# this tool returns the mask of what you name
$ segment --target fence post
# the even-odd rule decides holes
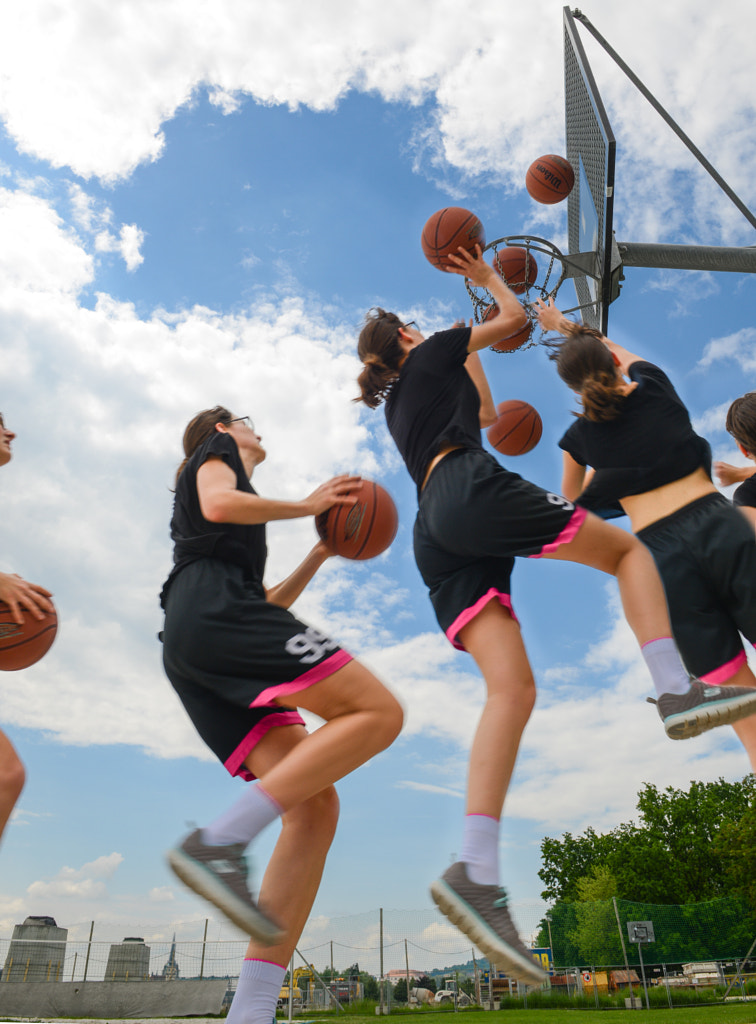
[[[383,934],[383,909],[379,908],[379,924],[380,946],[380,976],[381,980],[380,984],[379,1003],[379,1012],[382,1016],[385,1012],[384,1007],[384,957]]]
[[[630,991],[631,1000],[631,1006],[634,1006],[634,993],[633,991],[629,965],[624,939],[620,922],[616,897],[612,896],[612,900],[614,908],[624,961],[626,966],[627,978]]]
[[[83,982],[86,982],[92,942],[92,938],[94,925],[94,921],[92,921],[91,924],[86,957],[83,976]]]
[[[205,958],[206,942],[208,926],[208,919],[206,918],[205,920],[202,950],[199,978],[202,979],[203,975]]]

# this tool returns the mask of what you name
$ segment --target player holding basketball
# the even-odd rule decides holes
[[[564,337],[552,353],[561,379],[580,396],[582,411],[559,442],[563,452],[563,492],[574,501],[582,497],[587,465],[596,470],[590,488],[618,499],[631,521],[633,531],[651,550],[664,583],[674,636],[687,668],[698,678],[657,696],[657,708],[669,735],[683,719],[688,736],[715,726],[732,723],[756,771],[756,679],[748,666],[739,633],[756,642],[756,540],[749,524],[716,489],[710,477],[711,456],[708,443],[693,431],[687,410],[663,370],[593,331],[567,319],[553,304],[538,300],[540,326]]]
[[[51,593],[43,587],[28,582],[17,575],[0,572],[0,600],[8,604],[14,619],[20,626],[24,623],[22,608],[40,621],[45,613],[55,611],[50,599]],[[25,780],[25,771],[22,763],[8,737],[0,729],[0,838],[23,788]],[[7,465],[12,457],[12,443],[16,436],[5,424],[3,417],[0,413],[0,467]]]
[[[501,311],[495,319],[472,327],[457,327],[425,338],[414,325],[378,308],[369,313],[359,338],[358,354],[365,367],[359,377],[361,400],[373,409],[383,402],[389,429],[418,489],[419,508],[414,530],[414,553],[441,627],[454,646],[472,654],[486,682],[487,697],[470,754],[464,834],[460,858],[430,889],[441,910],[498,965],[529,984],[540,984],[546,977],[518,936],[499,886],[498,843],[501,815],[523,731],[535,702],[535,683],[510,598],[510,577],[516,556],[544,557],[584,563],[616,576],[628,620],[642,646],[652,675],[662,691],[688,684],[688,677],[669,638],[670,630],[663,590],[651,556],[635,538],[578,508],[561,495],[549,493],[510,472],[482,448],[481,429],[495,420],[495,408],[477,352],[522,329],[525,311],[501,277],[483,260],[479,246],[475,257],[460,248],[454,271],[490,292]]]
[[[267,455],[248,417],[238,417],[220,406],[198,413],[187,426],[184,436],[185,459],[178,471],[171,531],[175,545],[173,569],[160,596],[165,612],[164,655],[165,670],[200,735],[232,775],[259,782],[248,786],[234,805],[209,824],[191,834],[167,856],[172,869],[193,890],[209,900],[252,937],[228,1019],[231,1024],[270,1024],[287,967],[315,897],[338,817],[338,800],[332,784],[387,747],[401,730],[402,710],[390,692],[332,639],[295,618],[288,609],[330,554],[320,541],[287,579],[270,589],[263,585],[266,554],[265,523],[316,515],[335,504],[353,504],[348,491],[358,477],[337,476],[299,502],[272,500],[256,494],[249,477]],[[259,904],[249,894],[244,851],[256,835],[279,817],[283,827],[260,887]],[[319,715],[326,723],[311,735],[291,703]]]

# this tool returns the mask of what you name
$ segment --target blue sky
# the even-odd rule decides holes
[[[161,673],[157,594],[169,566],[170,490],[184,425],[196,410],[219,402],[254,418],[270,454],[254,478],[261,492],[295,499],[337,471],[354,470],[379,478],[398,500],[401,530],[389,554],[367,565],[331,560],[297,605],[302,617],[326,628],[374,668],[405,702],[408,724],[394,747],[341,784],[342,821],[315,910],[321,936],[330,920],[383,907],[428,909],[427,885],[459,848],[467,749],[483,691],[473,663],[440,636],[411,556],[414,490],[388,439],[381,414],[354,406],[357,328],[368,306],[386,305],[431,331],[471,313],[462,281],[431,268],[419,249],[422,224],[433,211],[451,203],[475,209],[492,237],[530,232],[565,246],[566,208],[536,206],[524,190],[525,169],[538,154],[564,150],[560,3],[549,0],[461,8],[447,0],[361,4],[240,3],[153,5],[66,0],[52,31],[43,3],[0,14],[0,322],[1,410],[17,435],[14,460],[0,475],[3,525],[0,565],[52,588],[62,624],[52,652],[30,671],[0,674],[0,723],[18,745],[29,780],[0,852],[0,938],[28,914],[50,914],[81,938],[95,919],[100,937],[198,938],[207,911],[169,876],[162,853],[192,821],[202,823],[240,791],[203,749]],[[526,734],[502,837],[502,871],[527,935],[541,915],[538,844],[543,836],[612,826],[633,816],[635,795],[644,782],[685,787],[691,779],[741,778],[749,766],[730,729],[681,745],[669,742],[644,698],[651,688],[620,615],[615,586],[588,569],[526,561],[515,570],[513,597],[539,683],[539,704]],[[746,202],[756,207],[752,40],[756,14],[745,0],[716,13],[703,1],[624,5],[613,1],[584,10],[672,112]],[[610,312],[610,336],[667,368],[718,457],[740,462],[723,428],[729,400],[755,386],[754,278],[628,269],[622,295]],[[751,245],[753,230],[612,65],[585,39],[618,139],[615,227],[620,241]],[[540,409],[545,433],[535,452],[507,464],[544,486],[559,488],[561,459],[555,443],[570,421],[572,398],[539,347],[511,356],[484,355],[495,399],[522,398]],[[302,520],[270,527],[269,581],[284,576],[314,542],[313,524]],[[271,828],[254,856],[263,863],[276,836]],[[700,90],[700,67],[724,67]],[[232,927],[215,920],[217,936],[236,937]]]

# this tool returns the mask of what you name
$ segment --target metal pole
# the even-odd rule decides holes
[[[312,973],[327,994],[328,994],[341,1012],[346,1012],[344,1008],[332,991],[325,983],[325,982],[313,965],[308,962],[299,949],[295,946],[295,951],[305,965]]]
[[[204,931],[202,947],[201,963],[200,968],[199,978],[202,979],[203,977],[204,965],[205,959],[206,941],[208,926],[208,919],[205,919]]]
[[[591,23],[579,10],[575,9],[572,14],[594,37],[668,125],[746,218],[752,226],[756,227],[756,217],[737,195],[654,96]]]
[[[634,1000],[634,993],[633,991],[629,965],[624,939],[619,917],[616,897],[612,897],[616,920],[627,974],[627,978],[631,996],[631,1000]]]
[[[410,1002],[410,975],[408,963],[408,957],[407,942],[406,937],[404,941],[405,953],[406,983],[407,997],[407,1004],[409,1008]]]
[[[472,958],[474,969],[474,982],[476,1003],[481,1006],[482,1001],[479,972],[475,955],[474,947],[472,950]]]
[[[76,952],[75,951],[73,965],[72,969],[71,980],[72,982],[74,979],[74,977],[77,959],[78,953]]]
[[[642,981],[646,1000],[646,1004],[647,1010],[650,1010],[649,1000],[644,967],[642,956],[642,948],[643,942],[638,942],[640,964],[642,977]]]
[[[380,946],[380,973],[379,1012],[382,1016],[385,1012],[384,1007],[384,959],[383,936],[383,909],[379,908],[379,924]]]
[[[672,1009],[673,1007],[670,988],[669,984],[666,964],[662,964],[663,968],[664,980],[668,1000],[669,1008]]]
[[[733,986],[739,978],[743,967],[748,959],[750,958],[751,954],[756,946],[756,937],[750,947],[746,955],[736,969],[735,977],[728,986],[724,994],[723,999],[726,998]]]
[[[642,243],[618,242],[617,245],[623,267],[632,267],[742,273],[756,273],[756,247],[698,246],[691,246],[662,243]]]
[[[288,1020],[291,1024],[293,1017],[293,1000],[294,972],[293,964],[294,962],[294,954],[292,953],[289,966],[289,989],[288,1012]]]
[[[92,921],[91,924],[86,957],[85,961],[85,965],[83,975],[83,982],[86,982],[92,942],[92,938],[94,926],[94,921]]]

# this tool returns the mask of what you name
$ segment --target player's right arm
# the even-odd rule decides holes
[[[0,573],[0,599],[9,606],[13,619],[17,624],[22,625],[24,621],[22,609],[26,609],[36,620],[41,620],[46,612],[51,613],[55,610],[49,598],[52,596],[50,591],[36,584],[30,583],[16,574]]]
[[[271,499],[237,490],[235,472],[220,458],[210,458],[202,464],[197,473],[197,488],[201,513],[209,522],[253,525],[273,521],[315,516],[336,504],[353,505],[357,499],[350,491],[361,478],[355,475],[345,474],[335,477],[323,484],[301,501],[288,501]]]
[[[713,464],[714,471],[721,486],[727,486],[744,481],[756,473],[756,469],[752,466],[734,466],[722,461],[715,461]]]
[[[573,334],[580,330],[581,325],[569,320],[556,306],[552,297],[546,303],[539,297],[534,304],[538,311],[538,320],[541,327],[546,331],[553,331],[566,336]],[[634,363],[643,360],[642,356],[633,353],[602,335],[601,339],[611,353],[615,363],[623,374],[627,375],[630,366]]]
[[[465,277],[475,285],[484,288],[491,294],[499,308],[499,313],[494,319],[472,326],[468,352],[475,352],[495,344],[523,329],[529,322],[524,308],[498,272],[482,258],[480,246],[476,244],[476,252],[474,256],[460,246],[457,255],[451,254],[447,258],[455,264],[449,271]]]

